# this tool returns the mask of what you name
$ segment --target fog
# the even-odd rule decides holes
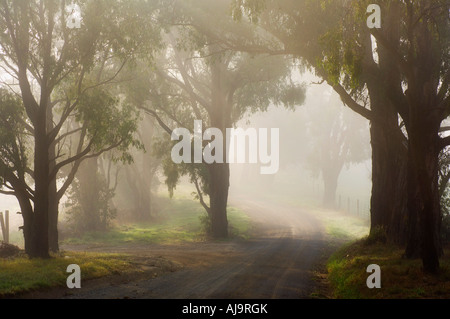
[[[339,97],[328,85],[316,83],[318,80],[311,73],[297,74],[297,81],[305,84],[307,89],[305,103],[289,110],[279,106],[271,105],[266,111],[246,114],[236,123],[235,128],[278,128],[280,132],[279,147],[279,169],[276,174],[264,175],[260,173],[260,164],[230,164],[230,185],[229,196],[230,202],[243,196],[250,200],[278,203],[293,203],[301,207],[316,206],[356,215],[358,206],[360,216],[368,221],[369,215],[371,187],[371,167],[369,129],[368,121],[350,110],[342,102]],[[134,164],[113,164],[111,179],[117,177],[115,197],[111,199],[118,211],[117,220],[127,220],[130,214],[130,207],[135,198],[130,196],[130,180],[127,176],[129,170],[137,170],[142,173],[147,167],[155,165],[147,161],[157,161],[153,155],[152,147],[154,132],[160,130],[156,122],[148,117],[140,123],[140,136],[145,137],[146,151],[133,151]],[[338,173],[334,202],[331,206],[324,203],[325,191],[323,172],[333,166],[338,158],[316,157],[320,149],[327,146],[327,139],[349,131],[357,135],[358,143],[351,144],[351,138],[347,137],[348,155],[344,156],[342,168]],[[149,197],[168,196],[169,192],[164,182],[165,177],[160,165],[156,164],[155,170],[147,186],[152,185],[146,193]],[[21,216],[14,213],[20,211],[20,206],[13,196],[0,195],[1,210],[13,212],[11,216],[11,230],[14,234],[23,222]],[[186,195],[196,190],[189,179],[182,178],[175,190],[175,196],[179,193]],[[67,221],[67,195],[60,201],[61,219],[63,226]],[[23,245],[20,234],[15,234],[12,239],[19,245]],[[136,175],[131,182],[137,183]],[[342,119],[337,125],[335,119]]]

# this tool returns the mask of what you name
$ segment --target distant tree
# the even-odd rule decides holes
[[[317,105],[309,111],[307,121],[308,133],[309,154],[307,158],[307,165],[317,176],[321,175],[324,186],[323,205],[328,208],[335,208],[336,202],[336,192],[338,185],[339,176],[343,168],[347,165],[359,163],[370,158],[369,152],[368,137],[369,130],[368,125],[364,125],[364,121],[358,118],[349,110],[344,108],[340,100],[332,99],[331,94],[317,99],[316,101],[322,105]]]
[[[65,204],[68,217],[68,223],[73,233],[78,235],[84,232],[95,231],[105,231],[109,227],[112,220],[116,217],[117,211],[113,206],[112,202],[118,182],[117,175],[113,177],[113,182],[110,175],[105,175],[99,168],[99,164],[100,158],[95,157],[86,160],[81,164],[68,192],[68,200]],[[109,174],[113,173],[109,170]]]
[[[153,117],[144,114],[137,133],[145,149],[134,157],[134,162],[123,167],[121,174],[125,179],[128,190],[127,194],[131,198],[130,205],[132,212],[132,216],[135,220],[142,221],[149,221],[158,214],[154,204],[155,195],[153,193],[159,182],[157,174],[161,167],[161,161],[155,155],[153,151],[153,144],[155,139],[162,134],[158,129],[158,125]]]

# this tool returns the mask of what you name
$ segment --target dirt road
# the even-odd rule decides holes
[[[82,289],[70,290],[61,288],[44,293],[37,293],[26,296],[33,298],[134,298],[194,299],[198,298],[245,299],[287,299],[310,298],[324,292],[314,275],[320,265],[331,252],[331,248],[319,221],[306,211],[290,207],[257,203],[251,201],[239,200],[231,203],[248,213],[255,225],[255,238],[245,241],[235,241],[189,244],[169,246],[160,245],[113,247],[97,247],[89,250],[125,253],[130,254],[141,271],[132,276],[118,276],[83,282]],[[66,247],[66,249],[77,249],[77,247]]]

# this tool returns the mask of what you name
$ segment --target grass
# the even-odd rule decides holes
[[[402,258],[404,250],[397,247],[378,243],[369,244],[363,239],[346,245],[332,256],[328,261],[327,266],[330,282],[334,291],[334,298],[355,299],[407,299],[430,298],[450,298],[450,248],[446,249],[444,256],[441,260],[441,272],[437,275],[431,275],[423,273],[421,260],[411,260]],[[369,264],[376,264],[380,266],[381,272],[381,288],[369,289],[365,283],[370,273],[365,272]]]
[[[309,211],[313,213],[315,217],[322,221],[322,222],[325,227],[326,234],[330,236],[334,240],[347,242],[356,240],[364,237],[369,234],[369,226],[367,221],[363,219],[354,216],[331,210],[327,210],[319,208],[317,206],[315,207],[309,208]]]
[[[58,286],[65,286],[67,278],[70,274],[66,272],[68,264],[76,264],[80,266],[82,276],[83,280],[96,278],[112,274],[118,273],[127,269],[132,266],[126,260],[123,255],[111,254],[70,252],[69,256],[65,256],[61,254],[49,259],[30,259],[26,256],[4,259],[0,259],[0,297],[6,297],[34,290]]]
[[[439,275],[430,275],[423,272],[421,259],[411,260],[403,258],[404,249],[395,246],[384,244],[376,240],[379,237],[368,239],[369,228],[365,220],[336,212],[321,210],[316,208],[314,212],[317,217],[323,221],[328,235],[337,242],[344,243],[342,247],[328,259],[326,267],[334,298],[343,299],[397,299],[450,298],[450,246],[445,250],[444,257],[440,259],[441,269]],[[381,271],[381,288],[368,289],[366,281],[371,274],[365,271],[370,264],[379,264]]]
[[[19,293],[59,286],[65,287],[67,278],[70,274],[66,272],[67,265],[76,264],[80,266],[83,280],[97,278],[125,271],[133,267],[126,255],[96,253],[66,252],[66,256],[59,254],[50,259],[30,259],[24,255],[12,258],[0,259],[0,298],[13,296]],[[148,244],[156,243],[171,244],[186,242],[205,241],[206,237],[199,218],[205,214],[203,208],[195,201],[185,198],[177,198],[169,201],[160,214],[157,220],[150,223],[137,223],[117,226],[106,232],[91,232],[78,237],[66,238],[61,244],[120,245],[133,243]],[[250,220],[240,209],[229,207],[228,212],[231,239],[248,239],[251,228]]]
[[[89,232],[77,237],[66,238],[62,243],[68,244],[118,245],[134,243],[139,244],[175,244],[185,242],[197,242],[206,240],[206,236],[200,220],[206,214],[204,210],[197,202],[187,199],[172,199],[160,213],[157,219],[151,222],[143,223],[135,223],[116,226],[110,230],[105,232]],[[240,210],[233,207],[228,207],[228,216],[231,238],[247,239],[251,228],[249,218]]]

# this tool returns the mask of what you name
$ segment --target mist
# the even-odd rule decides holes
[[[9,211],[9,241],[1,214],[0,271],[5,270],[5,288],[0,284],[0,297],[4,297],[187,299],[274,299],[411,297],[411,272],[422,278],[432,275],[436,284],[426,289],[422,296],[435,297],[450,263],[445,253],[450,239],[450,167],[448,125],[450,111],[448,82],[448,1],[392,2],[377,5],[354,0],[322,3],[304,0],[271,0],[265,1],[209,0],[108,0],[42,1],[4,2],[0,9],[0,212]],[[384,292],[379,283],[381,270],[390,284],[401,275],[406,286]],[[182,313],[214,313],[221,308],[196,307],[184,305]],[[80,288],[80,281],[89,281],[88,288]],[[373,286],[365,273],[373,272]],[[235,315],[239,308],[227,309]],[[13,278],[25,278],[17,284]],[[418,21],[413,28],[408,21]]]

